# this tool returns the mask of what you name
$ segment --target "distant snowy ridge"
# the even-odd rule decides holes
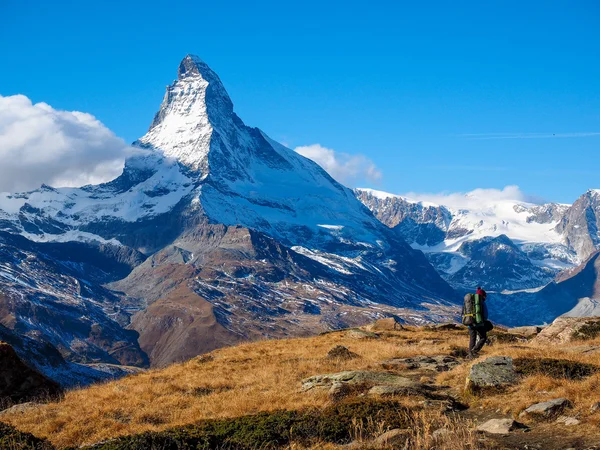
[[[432,262],[448,281],[459,287],[473,279],[493,285],[495,289],[519,290],[537,287],[536,283],[545,284],[558,272],[581,263],[594,251],[600,247],[600,235],[597,230],[600,222],[600,196],[596,195],[597,190],[590,190],[573,205],[551,203],[540,205],[496,195],[485,198],[486,190],[480,190],[464,195],[463,200],[456,196],[452,196],[452,206],[414,200],[406,197],[368,189],[355,189],[356,195],[382,222],[394,229],[415,248],[424,251]],[[471,242],[485,244],[490,260],[474,262],[465,252]],[[512,273],[491,269],[489,264],[512,264],[518,260],[521,265]],[[498,279],[505,275],[506,280]]]

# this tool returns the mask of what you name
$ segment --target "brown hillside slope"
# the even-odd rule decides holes
[[[378,338],[365,338],[365,334],[341,331],[310,338],[254,342],[217,350],[210,354],[179,364],[129,377],[113,382],[67,393],[64,400],[18,414],[6,415],[1,419],[23,431],[47,438],[59,447],[89,444],[118,436],[150,431],[158,431],[182,425],[196,423],[202,419],[235,417],[280,409],[294,410],[306,407],[323,407],[332,403],[325,391],[300,392],[301,380],[313,375],[358,369],[383,371],[381,362],[390,358],[420,355],[447,355],[456,352],[456,346],[464,347],[467,340],[466,331],[407,327],[404,331],[381,332]],[[590,407],[599,400],[600,374],[592,373],[579,378],[568,379],[544,366],[529,368],[518,384],[503,392],[476,397],[464,392],[465,379],[472,362],[461,361],[457,367],[447,372],[413,372],[410,376],[422,383],[447,386],[446,391],[471,407],[464,414],[465,423],[484,420],[491,415],[516,416],[530,404],[558,397],[566,397],[574,403],[574,409],[569,413],[583,422],[575,428],[556,424],[534,424],[532,433],[520,434],[513,439],[546,442],[545,448],[569,448],[573,442],[600,443],[600,413],[590,412]],[[531,362],[545,358],[565,360],[600,365],[600,339],[554,347],[526,342],[514,342],[518,339],[501,333],[494,345],[485,348],[485,356],[505,355]],[[343,345],[361,357],[347,360],[326,358],[328,351],[338,345]],[[401,394],[398,398],[409,407],[424,408],[423,397]],[[496,448],[518,448],[507,441]],[[431,435],[433,429],[425,428],[420,432]]]

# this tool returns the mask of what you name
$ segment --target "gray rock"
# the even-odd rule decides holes
[[[0,416],[7,414],[18,414],[18,413],[22,414],[31,410],[32,409],[36,408],[41,404],[34,402],[27,402],[18,404],[8,408],[0,411]]]
[[[407,396],[416,396],[426,394],[430,389],[426,386],[416,382],[411,383],[413,384],[399,385],[378,385],[371,388],[367,393],[371,396],[386,397],[398,395]]]
[[[393,429],[386,432],[379,436],[373,441],[376,446],[385,446],[402,444],[406,442],[410,434],[410,430],[406,429]]]
[[[502,389],[517,383],[518,378],[513,366],[513,361],[511,357],[497,356],[490,357],[479,363],[473,365],[466,380],[466,390],[475,393],[487,390],[495,390]]]
[[[418,356],[410,358],[396,358],[384,361],[381,364],[384,369],[389,370],[424,370],[440,372],[452,370],[456,366],[460,365],[460,362],[454,357],[446,355],[439,355],[435,356]]]
[[[600,318],[586,317],[579,318],[573,317],[558,317],[552,324],[545,328],[534,338],[532,342],[544,344],[561,344],[568,343],[576,339],[578,331],[584,326],[590,324],[594,324],[600,321]]]
[[[372,385],[370,386],[381,385],[412,386],[416,383],[407,378],[397,375],[383,372],[365,371],[344,371],[339,373],[327,374],[313,376],[302,381],[302,391],[306,391],[317,388],[320,389],[329,389],[335,383],[358,384]]]
[[[336,402],[341,400],[347,397],[352,394],[352,389],[350,385],[346,383],[334,382],[329,390],[328,395],[331,400]]]
[[[511,334],[514,334],[526,337],[533,337],[539,334],[542,330],[542,328],[537,326],[524,326],[520,327],[516,327],[508,329],[507,332]]]
[[[351,351],[345,346],[338,345],[330,350],[327,355],[327,359],[340,360],[349,360],[359,358],[361,356]]]
[[[521,429],[523,430],[528,428],[524,425],[519,423],[512,419],[508,418],[506,419],[492,419],[482,424],[477,427],[477,431],[480,431],[492,434],[508,434],[513,431]]]
[[[560,398],[538,403],[530,406],[520,413],[519,417],[529,418],[536,420],[547,420],[556,417],[566,409],[573,406],[569,400],[564,398]]]
[[[567,426],[574,426],[578,425],[582,422],[581,421],[575,417],[565,416],[559,416],[557,420],[556,421],[557,423],[561,423]]]
[[[346,332],[346,336],[353,339],[378,339],[379,335],[375,333],[358,329],[351,329]]]

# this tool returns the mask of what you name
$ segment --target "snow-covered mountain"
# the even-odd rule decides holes
[[[582,263],[600,247],[600,237],[598,230],[600,212],[599,191],[590,190],[571,206],[553,203],[538,205],[521,201],[505,200],[466,199],[463,203],[472,207],[454,207],[414,201],[407,198],[383,192],[365,189],[356,189],[356,195],[381,221],[396,231],[415,248],[422,250],[445,279],[458,289],[472,289],[474,284],[483,284],[494,290],[516,290],[540,287],[551,281],[560,271],[574,267]]]
[[[19,259],[8,259],[0,269],[0,322],[13,331],[53,343],[67,359],[75,361],[83,348],[88,362],[123,362],[143,365],[147,355],[152,365],[162,365],[245,339],[308,334],[333,328],[363,323],[387,315],[395,315],[408,322],[415,323],[448,319],[456,315],[456,293],[437,273],[420,251],[412,249],[400,236],[378,221],[350,190],[336,182],[316,164],[271,139],[261,130],[246,126],[234,112],[232,103],[218,76],[198,57],[188,56],[179,65],[178,77],[168,90],[147,134],[134,143],[138,153],[127,161],[122,175],[109,183],[79,188],[53,188],[46,185],[32,192],[0,195],[0,228],[7,241],[0,241],[0,249],[11,247],[7,254],[25,249]],[[29,262],[40,260],[44,263],[41,272]],[[126,362],[118,358],[127,351]]]

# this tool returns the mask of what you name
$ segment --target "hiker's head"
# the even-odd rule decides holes
[[[487,296],[487,295],[486,291],[481,288],[481,286],[478,286],[477,289],[476,293],[481,296],[485,300]]]

